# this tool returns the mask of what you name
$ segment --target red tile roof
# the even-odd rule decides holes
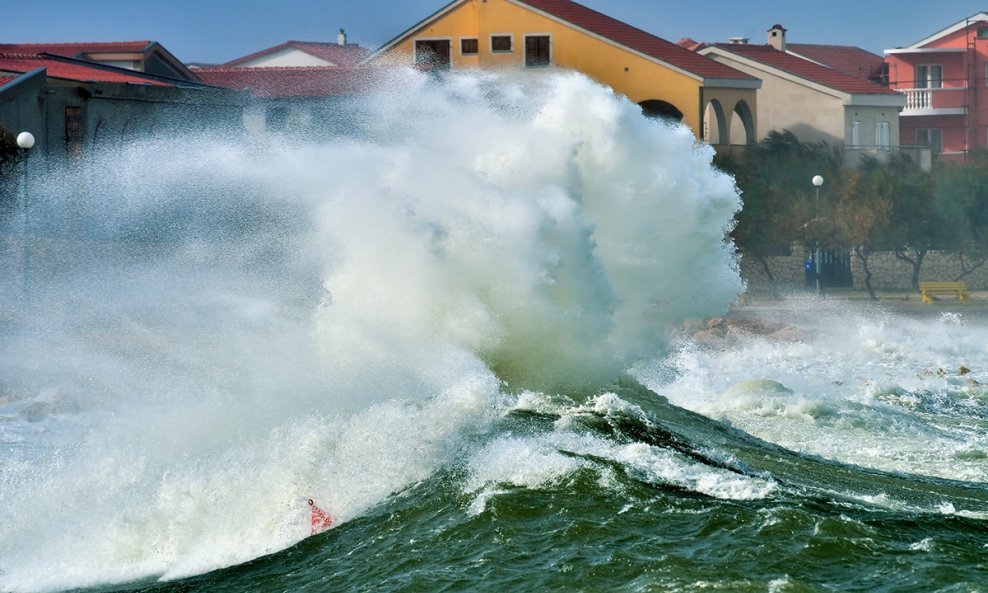
[[[70,57],[77,57],[84,54],[99,53],[116,53],[120,52],[135,53],[142,53],[152,45],[152,41],[129,41],[125,42],[91,42],[69,43],[36,43],[14,44],[0,44],[0,53],[18,53],[33,54],[48,53]]]
[[[740,44],[719,44],[712,44],[720,49],[761,63],[768,66],[845,93],[854,94],[886,94],[893,95],[898,93],[887,87],[842,72],[787,53],[779,51],[768,45]]]
[[[668,41],[569,0],[513,0],[518,4],[527,6],[628,48],[703,78],[714,78],[746,80],[753,77]]]
[[[787,43],[786,47],[788,51],[822,64],[854,77],[866,79],[870,76],[880,74],[884,63],[883,57],[853,46],[847,46],[816,44],[803,44]]]
[[[197,69],[196,72],[204,83],[221,87],[241,90],[249,88],[256,97],[317,97],[353,95],[367,90],[373,83],[380,69],[371,67],[342,68],[329,66],[330,67],[278,67],[232,68],[222,67]]]
[[[279,45],[259,51],[223,64],[224,67],[236,67],[248,62],[267,55],[276,53],[286,49],[295,49],[306,53],[339,66],[354,66],[369,54],[369,50],[356,44],[339,45],[338,43],[320,42],[288,41]]]
[[[0,75],[0,86],[2,86],[16,79],[17,77],[18,76],[6,75]]]
[[[0,53],[0,72],[25,73],[38,68],[46,68],[48,78],[57,78],[85,82],[105,82],[142,84],[160,86],[174,86],[164,82],[132,72],[121,69],[84,64],[77,61],[64,61],[54,56],[10,53]]]

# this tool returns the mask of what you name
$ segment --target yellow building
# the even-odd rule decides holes
[[[455,0],[379,48],[367,61],[395,61],[436,69],[561,67],[579,71],[622,94],[643,107],[645,114],[680,119],[700,138],[717,138],[723,144],[749,144],[756,140],[756,92],[762,82],[756,78],[569,0]]]

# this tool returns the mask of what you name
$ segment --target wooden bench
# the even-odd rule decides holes
[[[965,304],[969,303],[966,283],[958,281],[944,282],[919,282],[922,303],[933,304],[936,295],[955,295],[959,301]]]

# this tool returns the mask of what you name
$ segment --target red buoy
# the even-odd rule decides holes
[[[323,510],[310,498],[308,501],[311,511],[311,526],[310,535],[315,535],[329,529],[332,524],[332,519],[331,515]]]

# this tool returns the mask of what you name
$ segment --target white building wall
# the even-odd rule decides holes
[[[332,62],[318,58],[312,55],[294,48],[286,48],[281,51],[259,57],[244,63],[238,65],[238,67],[295,67],[318,66],[332,66],[337,65]]]

